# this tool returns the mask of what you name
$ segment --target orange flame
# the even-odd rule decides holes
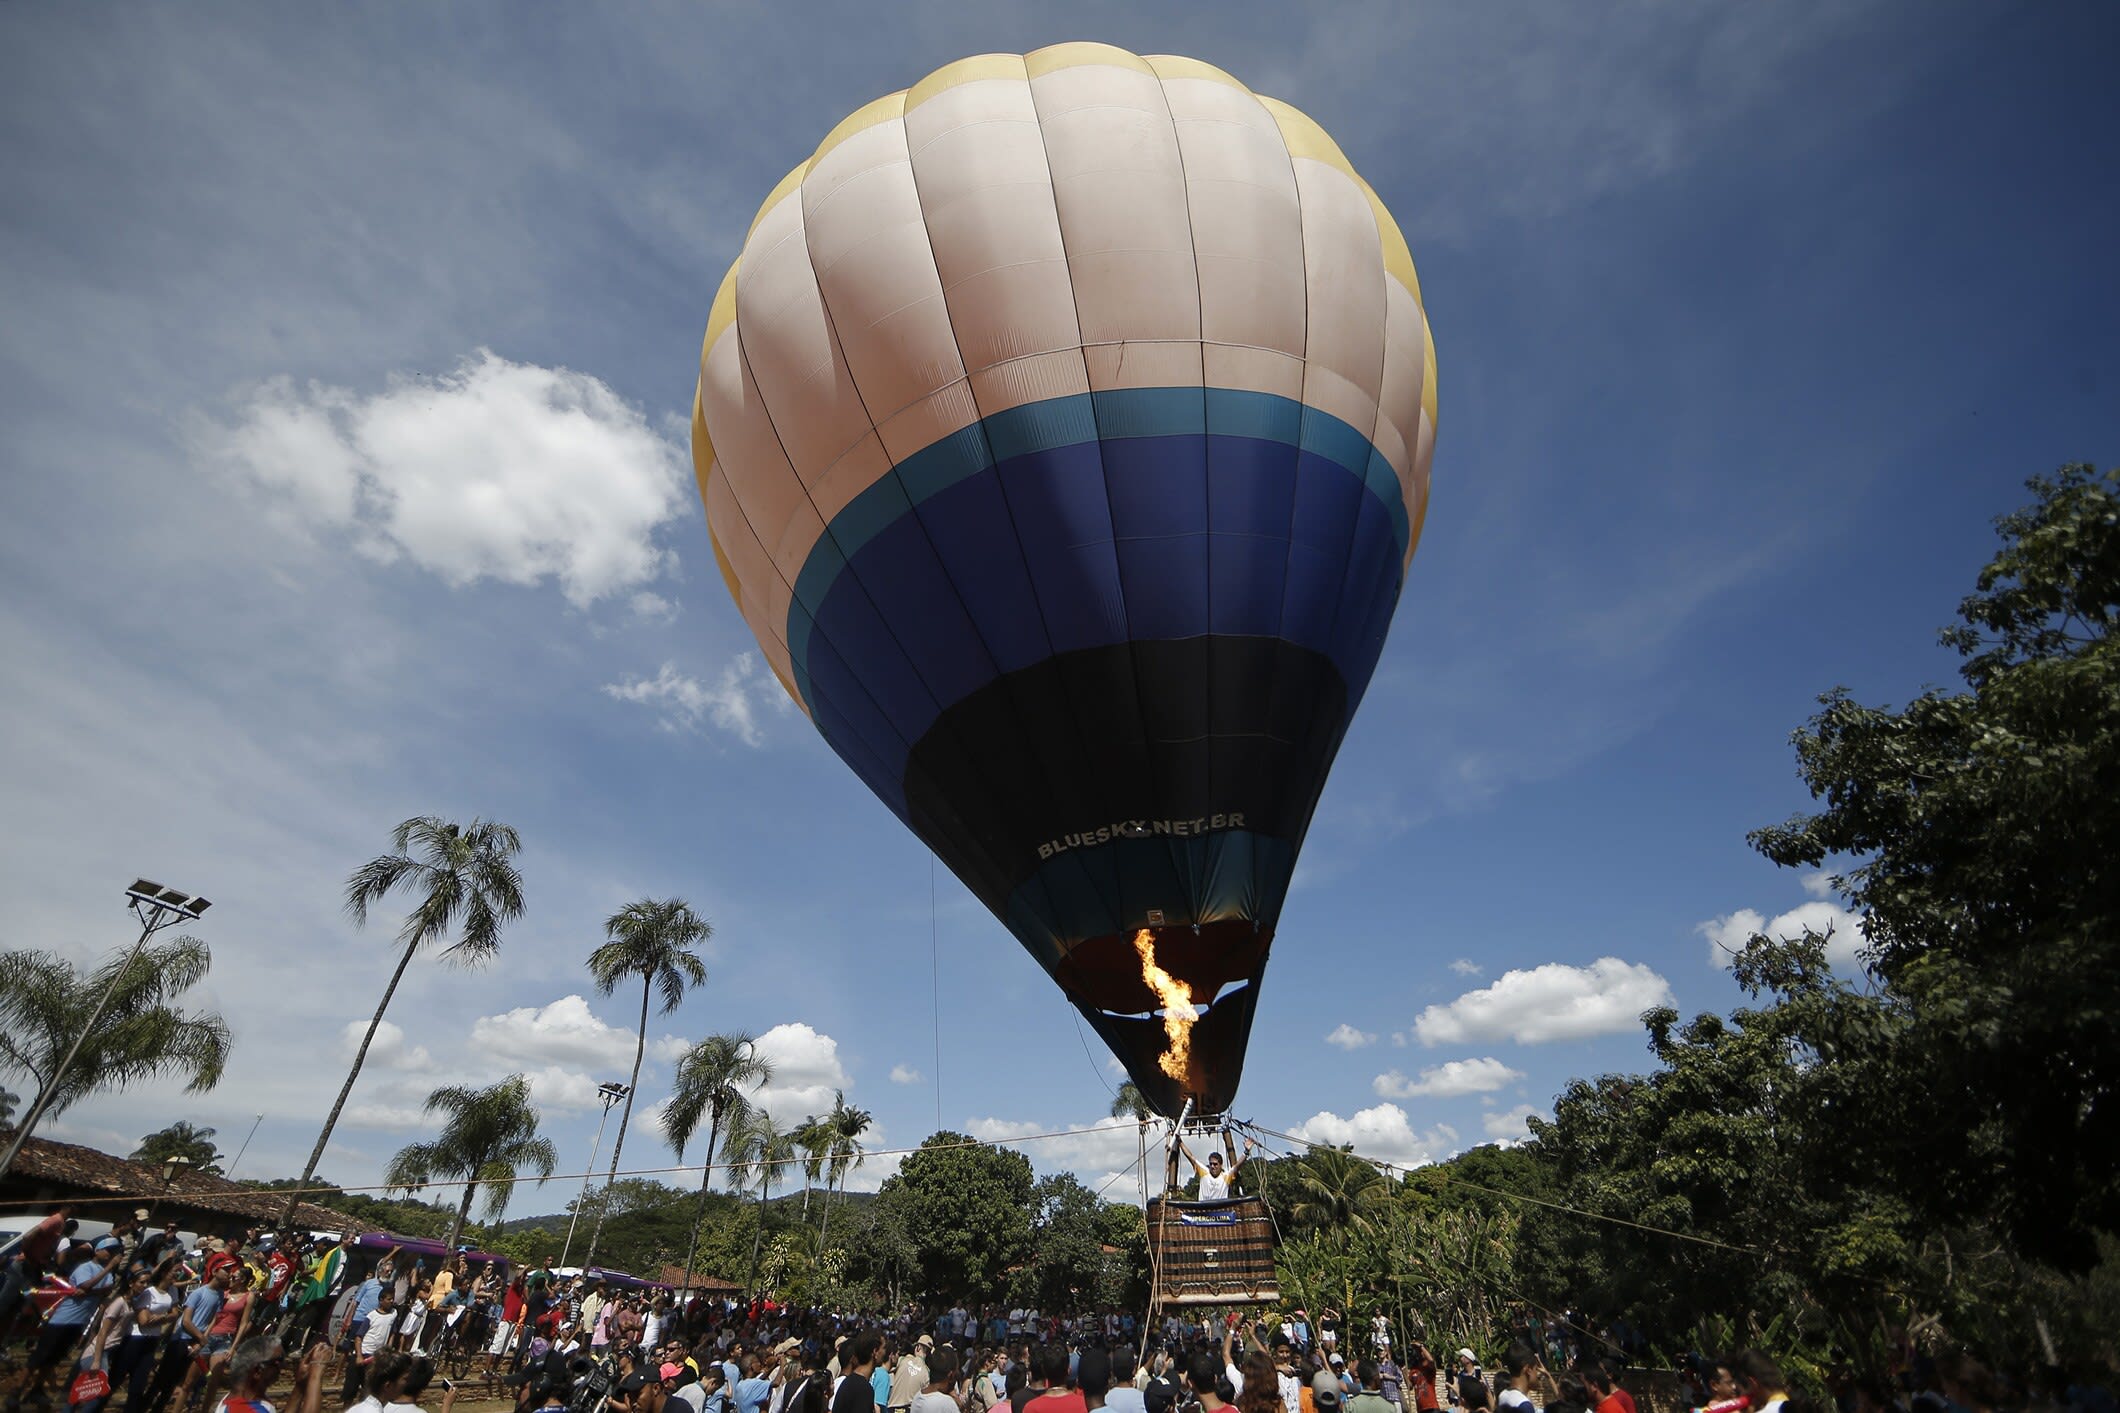
[[[1141,963],[1143,980],[1161,1002],[1168,1048],[1158,1061],[1161,1071],[1173,1079],[1185,1080],[1189,1067],[1190,1033],[1199,1016],[1190,987],[1172,976],[1156,963],[1154,940],[1150,930],[1145,927],[1136,932],[1133,944]]]

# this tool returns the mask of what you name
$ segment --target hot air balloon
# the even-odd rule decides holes
[[[1235,1090],[1276,923],[1326,774],[1375,667],[1426,510],[1435,415],[1433,346],[1408,248],[1388,211],[1317,123],[1201,61],[1073,43],[953,63],[849,115],[765,199],[708,315],[693,422],[693,455],[720,572],[774,672],[834,750],[1037,958],[1161,1112],[1225,1113]]]

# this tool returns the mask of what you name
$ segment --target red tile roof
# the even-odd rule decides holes
[[[164,1212],[173,1207],[224,1219],[214,1226],[276,1224],[287,1199],[282,1193],[245,1186],[220,1177],[185,1172],[165,1186],[159,1166],[137,1163],[85,1146],[32,1137],[25,1143],[10,1172],[0,1180],[0,1201],[12,1203],[28,1200],[93,1204],[94,1215],[111,1220],[125,1204],[156,1205]],[[293,1223],[300,1228],[356,1234],[375,1229],[372,1224],[308,1201],[297,1206]],[[12,1139],[11,1131],[0,1130],[0,1144]]]

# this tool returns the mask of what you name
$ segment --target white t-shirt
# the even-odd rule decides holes
[[[1537,1413],[1537,1407],[1527,1394],[1512,1387],[1505,1387],[1496,1399],[1498,1409],[1507,1410],[1523,1409],[1531,1413]]]
[[[174,1294],[151,1285],[135,1299],[133,1333],[159,1336],[168,1326],[161,1324],[143,1326],[139,1317],[146,1315],[165,1316],[174,1306]]]
[[[374,1395],[369,1395],[348,1407],[343,1413],[380,1413],[384,1405]]]
[[[915,1397],[910,1406],[911,1413],[960,1413],[956,1400],[946,1393],[924,1391]]]
[[[1203,1173],[1199,1178],[1198,1199],[1203,1201],[1226,1200],[1230,1194],[1229,1183],[1226,1174]]]
[[[386,1347],[392,1332],[393,1319],[388,1318],[372,1319],[360,1342],[359,1354],[365,1357],[372,1357],[380,1352]]]

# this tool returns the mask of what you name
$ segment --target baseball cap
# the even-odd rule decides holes
[[[1342,1405],[1342,1395],[1338,1390],[1322,1389],[1314,1392],[1313,1397],[1314,1406],[1321,1410],[1337,1410]]]
[[[1461,1347],[1457,1352],[1457,1356],[1461,1359],[1477,1363],[1477,1357],[1470,1348],[1465,1348]]]
[[[1344,1358],[1339,1352],[1332,1352],[1329,1357],[1329,1362],[1335,1365],[1343,1365],[1345,1362]]]
[[[934,1348],[932,1337],[924,1333],[915,1340],[915,1347]]]
[[[665,1363],[660,1367],[659,1376],[661,1380],[672,1380],[680,1376],[683,1371],[682,1366],[676,1363]]]

